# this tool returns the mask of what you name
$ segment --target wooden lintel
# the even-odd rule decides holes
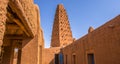
[[[11,13],[10,15],[9,11],[7,14],[8,18],[16,23],[25,33],[29,38],[30,35],[29,34],[24,27],[24,26],[18,19],[14,18],[13,17]]]
[[[5,34],[4,39],[11,39],[16,40],[25,39],[27,37],[20,35],[6,35]]]
[[[7,24],[6,27],[8,29],[19,29],[21,28],[17,25],[13,24]]]
[[[11,8],[18,16],[21,20],[21,21],[25,27],[25,28],[28,32],[30,35],[28,36],[33,37],[34,36],[32,30],[28,24],[28,20],[25,14],[21,4],[19,1],[20,0],[12,0],[14,1],[10,1],[9,4],[9,5]]]

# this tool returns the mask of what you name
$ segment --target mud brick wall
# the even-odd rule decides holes
[[[77,56],[76,57],[76,61],[75,59],[76,64],[88,64],[88,54],[94,54],[94,60],[95,64],[120,64],[120,50],[119,52],[120,48],[120,15],[116,17],[103,25],[91,32],[81,38],[77,40],[72,44],[68,46],[63,49],[64,57],[64,63],[66,64],[66,60],[68,64],[73,64],[73,55]]]

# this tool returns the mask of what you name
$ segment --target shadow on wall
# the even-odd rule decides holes
[[[22,41],[24,41],[22,45],[22,48],[26,46],[28,43],[29,45],[29,42],[34,38],[29,38],[31,37],[27,38],[24,40]]]
[[[54,60],[53,58],[52,61],[51,60],[49,64],[54,64]]]

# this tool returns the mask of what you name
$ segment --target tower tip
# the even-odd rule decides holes
[[[61,4],[58,4],[58,6],[63,6],[63,3],[59,3]]]
[[[61,3],[56,6],[59,8],[64,8],[64,5]]]

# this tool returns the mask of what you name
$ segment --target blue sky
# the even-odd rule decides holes
[[[73,37],[77,39],[85,35],[86,33],[87,35],[88,29],[91,25],[92,26],[95,28],[99,27],[100,26],[106,22],[110,20],[120,14],[120,0],[34,0],[35,3],[39,5],[40,11],[41,25],[43,29],[44,32],[45,46],[46,47],[48,48],[50,44],[52,31],[52,27],[54,19],[55,12],[56,8],[57,5],[61,3],[63,4],[67,12],[69,20],[70,23],[73,36]]]

